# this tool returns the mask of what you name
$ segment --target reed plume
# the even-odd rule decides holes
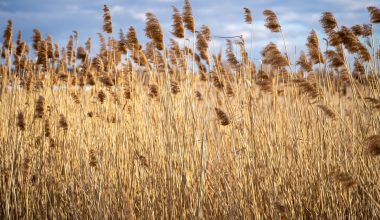
[[[230,124],[230,120],[227,114],[219,108],[215,107],[215,111],[217,115],[219,121],[222,126],[226,126]]]
[[[192,8],[190,3],[189,0],[185,0],[185,2],[183,10],[183,16],[182,14],[184,24],[186,29],[193,33],[195,32],[195,25],[194,18],[192,14]]]
[[[159,89],[157,85],[156,84],[153,84],[149,85],[149,91],[148,95],[152,98],[158,97],[159,93]]]
[[[305,53],[303,52],[305,51],[301,51],[301,54],[297,62],[295,63],[301,67],[301,70],[308,72],[311,72],[312,70],[312,64],[307,58]]]
[[[135,29],[133,26],[130,26],[128,30],[127,37],[127,45],[128,49],[132,51],[139,50],[141,49],[141,45],[139,43]]]
[[[362,36],[365,37],[370,37],[372,34],[372,25],[370,24],[366,24],[362,25]]]
[[[196,47],[197,49],[200,53],[200,57],[203,59],[209,64],[208,46],[208,42],[203,34],[204,33],[198,32],[196,38]]]
[[[195,91],[195,96],[198,101],[202,101],[203,99],[202,93],[198,91]]]
[[[34,33],[32,38],[33,40],[33,48],[37,53],[39,46],[41,39],[42,41],[42,36],[41,32],[37,29],[33,29],[33,33]]]
[[[201,27],[200,34],[201,32],[203,36],[206,40],[207,41],[211,41],[211,29],[206,25],[202,25]]]
[[[231,65],[231,67],[237,70],[239,67],[239,62],[237,58],[234,53],[233,46],[233,44],[231,40],[229,39],[226,40],[227,44],[226,51],[225,51],[229,65]]]
[[[376,7],[372,6],[368,7],[367,8],[367,9],[370,15],[371,22],[374,23],[380,23],[380,9]]]
[[[122,28],[119,33],[118,49],[122,54],[127,54],[128,50],[127,41],[126,36],[125,38]]]
[[[307,43],[306,45],[309,51],[310,61],[314,64],[323,63],[321,64],[325,63],[322,53],[319,46],[319,40],[317,35],[315,31],[313,29],[307,39]]]
[[[35,106],[35,117],[39,118],[43,118],[45,110],[45,99],[44,97],[40,95],[37,100]]]
[[[325,105],[317,105],[317,107],[321,109],[329,118],[334,119],[336,118],[336,115],[332,109]]]
[[[43,41],[41,41],[39,46],[38,55],[37,64],[41,64],[44,69],[47,70],[49,65],[48,62],[48,48],[47,43],[44,39]]]
[[[23,112],[19,111],[17,117],[17,124],[16,124],[18,128],[22,131],[25,131],[26,126],[25,119]]]
[[[173,94],[177,94],[181,91],[179,86],[178,82],[174,81],[171,81],[170,85],[171,87],[171,91]]]
[[[364,75],[365,73],[365,69],[362,63],[359,59],[355,59],[354,63],[354,67],[353,74],[357,76]]]
[[[261,55],[263,56],[263,63],[271,65],[276,68],[281,69],[286,66],[288,65],[288,61],[286,57],[278,50],[277,45],[271,42],[261,51]]]
[[[13,33],[13,25],[11,20],[8,20],[8,23],[6,29],[4,30],[3,37],[3,47],[7,49],[9,50],[7,51],[11,51],[12,49]]]
[[[365,140],[365,143],[367,147],[367,153],[372,156],[379,156],[380,154],[380,135],[373,135],[369,137]]]
[[[110,11],[107,5],[104,5],[103,10],[103,31],[109,34],[112,34],[113,30],[112,25],[112,18],[110,12]]]
[[[74,37],[71,35],[70,34],[69,40],[67,44],[66,49],[68,64],[71,65],[73,61],[74,55],[74,44],[73,40],[74,42]]]
[[[48,138],[51,136],[51,132],[50,123],[49,119],[45,119],[44,126],[44,133],[45,137],[49,137]]]
[[[80,61],[85,62],[87,58],[87,56],[88,56],[86,51],[85,48],[81,47],[79,47],[78,46],[76,55],[77,59],[82,60]]]
[[[185,32],[183,20],[179,10],[174,6],[172,6],[173,12],[172,18],[173,20],[173,25],[172,23],[173,31],[171,32],[175,37],[180,38],[184,38],[184,34]]]
[[[98,165],[98,161],[95,150],[91,149],[90,148],[89,155],[89,165],[92,167],[96,167]]]
[[[59,127],[66,131],[68,130],[68,124],[66,118],[63,114],[60,114],[59,125]]]
[[[281,30],[281,25],[280,25],[276,14],[272,11],[267,9],[268,10],[264,10],[263,15],[266,17],[265,22],[266,22],[265,25],[271,32],[280,32]]]
[[[332,31],[337,27],[337,23],[336,19],[333,14],[334,13],[328,12],[324,12],[321,17],[320,19],[320,23],[321,23],[324,30],[326,34],[328,34]]]
[[[340,31],[340,35],[342,40],[342,42],[347,50],[351,53],[355,53],[359,51],[358,45],[360,43],[357,37],[350,29],[344,26],[342,26]]]
[[[106,94],[102,91],[104,90],[100,90],[97,95],[97,97],[101,104],[103,104],[106,98]]]
[[[154,14],[149,12],[147,12],[146,15],[146,22],[145,33],[148,38],[152,39],[155,44],[156,48],[159,50],[163,50],[164,46],[163,37],[163,32],[160,24],[158,20]]]
[[[252,24],[253,20],[252,13],[251,15],[251,10],[248,8],[244,7],[243,10],[244,8],[244,18],[246,23],[248,24]]]

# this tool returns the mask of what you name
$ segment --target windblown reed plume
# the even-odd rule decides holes
[[[342,40],[342,42],[347,50],[351,53],[355,53],[359,51],[358,45],[360,43],[358,39],[352,31],[348,28],[344,26],[342,26],[340,31],[340,35]]]
[[[112,34],[113,30],[112,25],[112,18],[110,12],[110,11],[107,5],[104,5],[103,12],[104,12],[103,17],[103,23],[104,21],[103,27],[103,31],[109,34]]]
[[[98,165],[98,161],[95,150],[94,149],[90,149],[89,154],[89,165],[92,167],[96,167]]]
[[[370,37],[372,34],[372,25],[370,24],[366,24],[362,25],[362,36],[365,37]]]
[[[88,53],[90,54],[92,50],[92,40],[90,36],[85,43],[85,47]]]
[[[156,48],[159,50],[163,50],[164,46],[163,37],[163,32],[160,24],[158,20],[154,14],[149,12],[147,12],[146,15],[146,22],[145,33],[148,38],[152,39],[155,44]]]
[[[184,38],[184,34],[185,32],[183,20],[181,15],[178,9],[174,6],[172,6],[173,12],[172,18],[173,20],[173,26],[172,24],[173,29],[172,33],[175,37],[180,38]]]
[[[337,27],[337,23],[336,19],[332,13],[330,12],[324,12],[321,17],[320,19],[320,23],[321,23],[324,30],[326,34],[328,34],[332,31]]]
[[[306,46],[308,47],[309,51],[310,61],[314,64],[323,63],[321,64],[325,63],[324,59],[319,46],[319,40],[317,35],[315,31],[313,29],[307,39],[307,43]]]
[[[37,29],[35,29],[33,30],[34,34],[32,38],[33,40],[33,49],[36,51],[38,51],[39,44],[42,39],[42,35],[40,31]]]
[[[103,74],[103,75],[99,77],[99,79],[103,84],[103,85],[107,87],[111,87],[114,86],[114,83],[110,76],[106,74]]]
[[[325,53],[328,59],[329,64],[331,68],[336,68],[340,67],[344,65],[344,59],[342,53],[344,51],[339,50],[335,51],[331,50],[327,50]]]
[[[230,120],[228,116],[224,111],[219,108],[215,107],[215,111],[217,115],[219,121],[222,126],[226,126],[230,124]]]
[[[317,107],[321,109],[329,118],[334,119],[336,118],[336,115],[332,109],[325,105],[319,104],[321,105],[317,105]]]
[[[66,48],[67,52],[66,50],[68,63],[70,66],[74,60],[74,47],[73,49],[74,45],[74,38],[71,34],[67,45]]]
[[[234,89],[233,88],[231,84],[232,83],[227,83],[226,89],[226,93],[228,97],[234,97],[235,95]]]
[[[6,29],[4,30],[3,37],[3,47],[9,50],[9,51],[12,50],[13,33],[13,25],[11,20],[8,20],[8,23]]]
[[[347,190],[357,185],[358,184],[356,180],[350,174],[346,172],[335,172],[333,176],[335,180],[336,181],[345,189]]]
[[[47,55],[49,59],[53,59],[54,57],[54,46],[53,39],[51,35],[48,35],[47,40],[46,38],[47,48]]]
[[[302,79],[296,79],[292,81],[295,82],[298,86],[302,94],[306,94],[310,99],[314,100],[320,97],[321,95],[321,94],[315,83],[308,81],[310,80]]]
[[[199,91],[195,91],[195,96],[198,101],[202,101],[203,100],[203,96],[202,95]]]
[[[157,85],[156,84],[153,84],[149,85],[149,91],[148,95],[152,98],[158,97],[159,93],[159,89]]]
[[[97,95],[97,97],[101,104],[103,104],[106,98],[106,94],[102,91],[104,90],[100,90]]]
[[[39,118],[43,118],[45,110],[45,98],[43,96],[39,96],[36,102],[35,107],[35,117]]]
[[[379,156],[380,154],[380,135],[373,135],[369,137],[368,137],[365,141],[367,148],[367,153],[372,156]]]
[[[59,125],[59,127],[66,131],[68,130],[68,124],[66,118],[63,114],[60,114]]]
[[[353,75],[360,76],[365,74],[365,69],[363,65],[359,59],[355,59],[354,64],[354,66]]]
[[[309,62],[304,52],[305,51],[301,51],[301,54],[297,62],[295,63],[301,67],[301,70],[308,72],[311,72],[313,70],[312,67],[312,63]]]
[[[88,56],[86,51],[85,48],[81,47],[79,47],[78,46],[76,55],[77,59],[82,60],[80,61],[85,62],[87,58],[87,56]]]
[[[200,56],[201,58],[207,62],[208,65],[210,60],[209,61],[208,48],[208,43],[203,33],[199,32],[198,31],[196,38],[196,45],[198,52],[199,50]]]
[[[276,68],[281,69],[286,66],[288,65],[288,61],[286,57],[278,50],[277,45],[271,42],[261,51],[261,55],[263,56],[263,63],[271,65]]]
[[[234,53],[233,46],[233,44],[231,40],[229,39],[226,40],[227,44],[226,51],[225,51],[229,65],[231,65],[231,67],[237,70],[239,67],[239,62],[237,58]]]
[[[193,18],[192,12],[192,8],[190,3],[189,0],[185,0],[185,4],[183,10],[183,16],[182,14],[184,25],[185,23],[185,28],[189,30],[190,32],[194,33],[195,31],[194,16]]]
[[[99,72],[103,72],[105,69],[104,64],[102,58],[98,57],[95,57],[93,60],[93,65],[97,68],[95,69]]]
[[[266,18],[265,23],[266,21],[265,26],[272,32],[280,32],[281,30],[281,25],[279,23],[277,16],[273,11],[269,10],[265,10],[263,13],[263,14]]]
[[[43,41],[41,41],[39,46],[38,55],[37,64],[41,64],[45,71],[46,70],[47,70],[49,65],[48,60],[48,52],[47,43],[44,39]]]
[[[122,29],[120,29],[119,36],[118,46],[118,50],[123,54],[127,54],[128,51],[127,40]]]
[[[367,8],[367,9],[370,15],[371,22],[374,23],[380,23],[380,9],[376,7],[372,6],[368,7]]]
[[[24,131],[26,126],[25,120],[23,112],[20,111],[17,116],[17,124],[16,124],[18,128],[22,131]]]
[[[243,10],[244,8],[244,14],[245,22],[248,24],[252,24],[253,20],[252,13],[251,15],[251,10],[248,8],[244,7]]]
[[[178,94],[180,92],[180,88],[178,82],[174,81],[171,81],[170,85],[171,87],[171,92],[174,94]]]
[[[207,41],[211,41],[211,32],[210,28],[206,25],[202,25],[201,27],[200,34],[201,32],[203,36],[206,40]]]
[[[49,119],[45,119],[44,126],[44,133],[45,137],[49,137],[47,138],[51,137],[51,132],[50,123]]]
[[[139,43],[136,32],[133,26],[130,26],[128,30],[127,37],[127,45],[129,50],[134,51],[139,50],[141,49],[141,45]]]

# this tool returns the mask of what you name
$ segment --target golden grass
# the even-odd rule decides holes
[[[221,55],[210,55],[206,47],[210,39],[210,30],[196,35],[205,38],[197,52],[204,52],[206,64],[201,60],[195,60],[195,46],[180,51],[174,42],[175,52],[169,55],[158,50],[164,49],[160,24],[150,12],[148,16],[149,35],[156,44],[149,53],[139,45],[134,28],[120,41],[102,39],[102,49],[95,59],[90,57],[91,39],[80,51],[80,57],[76,56],[77,37],[70,37],[67,53],[64,49],[57,60],[48,55],[50,48],[39,32],[35,30],[34,48],[38,57],[37,62],[29,59],[25,51],[15,55],[20,60],[11,66],[9,57],[13,54],[8,37],[4,64],[1,65],[0,124],[0,217],[12,219],[107,219],[345,219],[349,218],[375,219],[380,217],[379,171],[380,131],[380,86],[374,53],[370,55],[371,61],[361,61],[367,68],[358,75],[352,74],[341,42],[325,56],[320,50],[317,35],[313,31],[309,37],[310,57],[303,53],[299,63],[307,74],[292,72],[290,60],[272,42],[263,52],[265,63],[258,72],[247,56],[243,39],[238,42],[242,55],[234,55],[232,40],[228,42],[227,56],[229,63],[222,62]],[[194,32],[194,22],[189,1],[185,1],[184,25],[190,32]],[[324,26],[330,35],[336,27],[336,21],[332,14],[324,13]],[[104,5],[105,17],[104,31],[112,34],[112,22],[108,7]],[[270,28],[281,30],[275,13],[267,10],[266,15],[272,17]],[[198,65],[200,74],[190,74],[189,63]],[[250,10],[244,9],[246,22],[251,23]],[[327,65],[317,71],[312,71],[313,64]],[[12,22],[5,32],[7,36],[12,36]],[[174,10],[175,22],[179,22],[179,10]],[[377,9],[371,8],[372,14],[377,14]],[[17,44],[23,46],[21,38]]]

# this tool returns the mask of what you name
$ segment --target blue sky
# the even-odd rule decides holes
[[[247,37],[247,42],[250,42],[250,31],[252,27],[244,23],[243,6],[251,9],[254,19],[254,40],[255,58],[259,58],[258,51],[271,41],[280,44],[281,40],[278,34],[272,33],[264,27],[264,18],[262,14],[263,10],[270,9],[276,12],[280,21],[290,51],[298,51],[303,48],[308,34],[313,28],[317,31],[320,37],[324,37],[318,21],[322,12],[327,11],[333,12],[340,24],[350,26],[357,24],[369,23],[369,18],[366,7],[372,5],[380,7],[380,2],[373,0],[316,0],[310,1],[286,0],[191,0],[196,27],[206,24],[210,27],[213,35],[229,36],[242,34]],[[102,31],[102,9],[104,4],[108,5],[111,11],[115,33],[121,28],[127,32],[128,26],[135,26],[139,34],[139,39],[142,43],[147,41],[143,31],[144,30],[145,12],[153,12],[159,19],[165,32],[166,41],[170,38],[172,9],[173,5],[182,10],[184,0],[143,0],[139,1],[123,0],[109,0],[105,1],[89,0],[67,0],[63,1],[41,0],[0,0],[0,27],[2,32],[10,18],[13,22],[15,31],[21,30],[23,34],[23,40],[31,41],[32,30],[37,27],[45,36],[48,34],[52,35],[55,42],[65,45],[73,30],[78,30],[81,45],[91,36],[95,45],[98,41],[96,33]],[[210,46],[212,51],[224,50],[225,44],[224,40],[214,39]],[[290,52],[291,57],[294,53]]]

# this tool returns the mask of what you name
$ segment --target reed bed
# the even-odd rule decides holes
[[[349,27],[340,26],[331,12],[324,12],[320,18],[328,46],[324,51],[315,30],[307,37],[307,49],[297,61],[290,60],[285,42],[279,46],[270,42],[262,51],[262,64],[256,66],[249,57],[252,48],[247,47],[242,36],[228,36],[226,53],[210,54],[208,45],[214,37],[209,26],[196,24],[190,2],[185,0],[183,11],[173,7],[173,38],[169,42],[155,14],[148,12],[145,33],[150,41],[144,47],[140,44],[134,27],[130,27],[126,33],[115,34],[112,25],[112,16],[107,6],[103,7],[104,15],[103,33],[99,33],[100,49],[95,56],[92,50],[92,39],[88,39],[85,45],[78,45],[78,32],[74,32],[66,45],[54,44],[52,35],[46,38],[35,28],[32,48],[23,39],[20,31],[14,43],[12,20],[4,31],[1,66],[0,115],[0,218],[6,219],[278,219],[380,219],[379,159],[380,151],[380,105],[379,56],[374,28],[380,21],[380,9],[373,7],[368,8],[371,23]],[[282,27],[276,13],[265,9],[266,27],[283,39]],[[251,24],[255,22],[249,8],[242,8],[242,21]],[[193,44],[180,45],[177,39],[192,38]]]

